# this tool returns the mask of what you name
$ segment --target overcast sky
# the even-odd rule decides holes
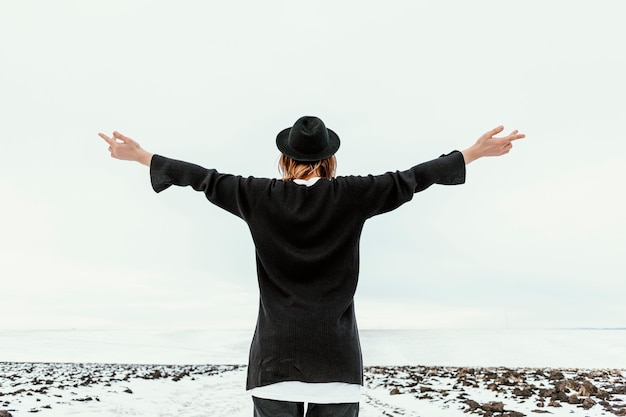
[[[0,164],[0,291],[2,298],[1,328],[254,328],[258,303],[253,246],[245,223],[215,207],[191,189],[173,188],[155,195],[145,166],[113,160],[97,133],[117,130],[137,140],[147,150],[233,174],[277,177],[275,135],[303,115],[317,115],[342,138],[338,175],[377,173],[406,168],[452,150],[468,148],[481,134],[499,124],[527,133],[508,156],[470,163],[465,186],[433,186],[396,211],[370,220],[362,233],[361,272],[355,305],[361,328],[626,327],[626,197],[624,192],[626,93],[626,33],[620,1],[329,1],[155,1],[141,0],[69,1],[3,0],[0,5],[2,160]]]

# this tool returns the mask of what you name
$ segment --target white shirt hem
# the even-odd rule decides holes
[[[258,398],[268,399],[281,401],[302,402],[322,404],[349,403],[355,403],[359,402],[362,387],[358,384],[352,384],[340,382],[318,383],[308,383],[297,381],[284,381],[248,390],[247,393]]]

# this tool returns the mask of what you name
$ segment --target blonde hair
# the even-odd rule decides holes
[[[305,179],[312,176],[317,176],[329,179],[333,178],[335,175],[337,163],[335,155],[319,161],[307,162],[303,162],[297,161],[281,153],[278,163],[279,171],[283,177],[282,180],[289,181],[296,179]]]

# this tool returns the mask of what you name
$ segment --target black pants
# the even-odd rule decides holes
[[[253,396],[254,410],[254,417],[304,417],[304,403],[272,400],[258,398]],[[359,403],[325,404],[319,404],[309,403],[306,412],[306,417],[357,417],[359,412]]]

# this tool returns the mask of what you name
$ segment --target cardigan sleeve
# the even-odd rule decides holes
[[[388,172],[382,175],[362,177],[349,177],[349,189],[359,209],[367,218],[390,211],[411,200],[414,194],[424,190],[434,184],[449,185],[464,184],[466,174],[465,163],[462,153],[457,150],[430,161],[419,164],[405,171]]]
[[[195,164],[168,158],[155,154],[152,158],[150,166],[150,177],[153,190],[158,193],[173,185],[180,186],[189,186],[195,190],[204,193],[208,200],[218,206],[239,217],[244,218],[249,211],[250,204],[248,195],[244,190],[244,183],[252,179],[233,175],[220,173],[213,169],[207,169]]]

